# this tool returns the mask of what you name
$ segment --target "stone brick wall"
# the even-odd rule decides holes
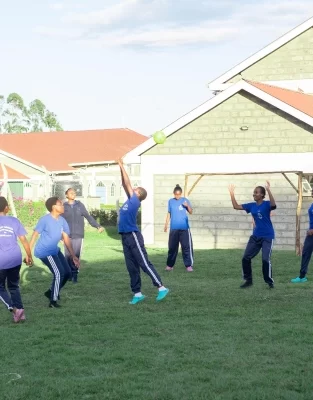
[[[234,77],[228,81],[234,83],[241,79],[241,78],[258,81],[284,80],[313,79],[313,29],[311,28],[285,45],[245,70],[241,74]]]
[[[292,117],[245,92],[240,92],[207,113],[192,122],[170,136],[162,146],[155,146],[146,153],[150,155],[163,154],[217,154],[240,153],[270,153],[313,152],[313,129]],[[246,132],[239,129],[245,125],[249,128]]]
[[[295,191],[281,175],[276,174],[271,176],[259,175],[237,176],[226,176],[204,177],[195,188],[189,198],[193,206],[194,212],[190,219],[190,224],[195,248],[221,249],[226,248],[244,248],[252,231],[252,217],[243,211],[233,210],[227,186],[233,182],[236,186],[236,197],[239,204],[241,203],[253,201],[252,193],[255,186],[264,184],[267,178],[271,180],[272,191],[278,206],[277,210],[273,211],[272,219],[276,233],[275,249],[295,250],[295,232],[297,197]],[[154,224],[155,246],[167,247],[168,234],[163,232],[164,224],[167,211],[167,203],[172,194],[173,189],[177,183],[184,185],[184,175],[154,175],[154,213],[155,217]],[[301,222],[301,237],[303,242],[308,224],[307,210],[312,199],[304,199]],[[189,189],[193,182],[189,181]],[[296,182],[296,177],[290,177]]]

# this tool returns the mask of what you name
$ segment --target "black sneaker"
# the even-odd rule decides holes
[[[77,274],[72,276],[72,280],[73,284],[77,284],[78,282],[78,278]]]
[[[240,287],[241,288],[243,288],[241,289],[247,288],[253,285],[252,281],[245,281]]]
[[[55,301],[51,301],[49,305],[49,308],[60,308],[61,306]]]
[[[273,283],[269,283],[268,285],[270,289],[274,289],[274,284]]]
[[[44,294],[45,298],[46,296],[50,301],[51,297],[51,289],[47,290]],[[60,295],[58,295],[58,300],[60,300]]]

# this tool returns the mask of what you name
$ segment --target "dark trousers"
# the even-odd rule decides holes
[[[125,260],[126,264],[130,277],[130,283],[131,289],[135,294],[141,292],[141,283],[140,268],[151,278],[153,285],[157,287],[161,287],[162,285],[161,279],[159,275],[152,264],[149,260],[144,244],[144,240],[142,234],[139,232],[132,232],[130,233],[122,233],[122,242]]]
[[[301,267],[300,272],[300,278],[304,278],[306,276],[308,269],[308,268],[313,251],[313,236],[307,236],[304,242],[304,245],[302,251]]]
[[[249,282],[252,282],[252,272],[251,261],[260,251],[262,248],[262,263],[263,277],[265,282],[269,284],[274,282],[272,275],[271,256],[273,245],[273,240],[259,237],[252,235],[249,240],[242,260],[243,279]]]
[[[179,244],[181,245],[183,260],[185,267],[193,266],[194,261],[193,256],[193,244],[191,234],[189,229],[187,230],[170,230],[168,245],[169,250],[168,251],[167,266],[174,267],[178,253],[179,248]]]
[[[9,310],[15,307],[18,309],[23,309],[23,306],[19,288],[20,273],[21,265],[12,268],[3,270],[0,270],[0,299]]]
[[[62,252],[60,250],[57,255],[44,257],[40,260],[49,268],[53,275],[53,279],[51,287],[51,301],[57,301],[59,294],[61,289],[65,284],[71,277],[71,270]]]
[[[67,261],[71,269],[72,273],[72,277],[74,281],[77,281],[77,276],[79,272],[79,270],[75,265],[71,256],[66,246],[64,246],[64,254]],[[72,238],[71,241],[74,253],[77,258],[80,259],[82,251],[83,245],[83,238]]]

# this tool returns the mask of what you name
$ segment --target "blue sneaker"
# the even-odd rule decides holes
[[[133,299],[128,303],[131,304],[136,304],[145,299],[145,296],[143,295],[139,297],[134,296]]]
[[[158,296],[156,298],[157,301],[161,301],[162,300],[166,297],[169,292],[169,289],[167,289],[159,291]]]
[[[304,278],[296,277],[298,278],[291,279],[291,283],[304,283],[308,281],[308,280],[305,276]]]

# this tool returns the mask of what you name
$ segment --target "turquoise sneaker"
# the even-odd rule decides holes
[[[133,299],[128,303],[131,304],[136,304],[145,299],[145,296],[143,295],[139,297],[134,296]]]
[[[156,298],[157,301],[161,301],[162,300],[166,297],[169,292],[169,289],[167,289],[159,291],[158,296]]]
[[[298,278],[291,279],[291,283],[304,283],[308,281],[308,280],[305,276],[304,278],[296,277]]]

